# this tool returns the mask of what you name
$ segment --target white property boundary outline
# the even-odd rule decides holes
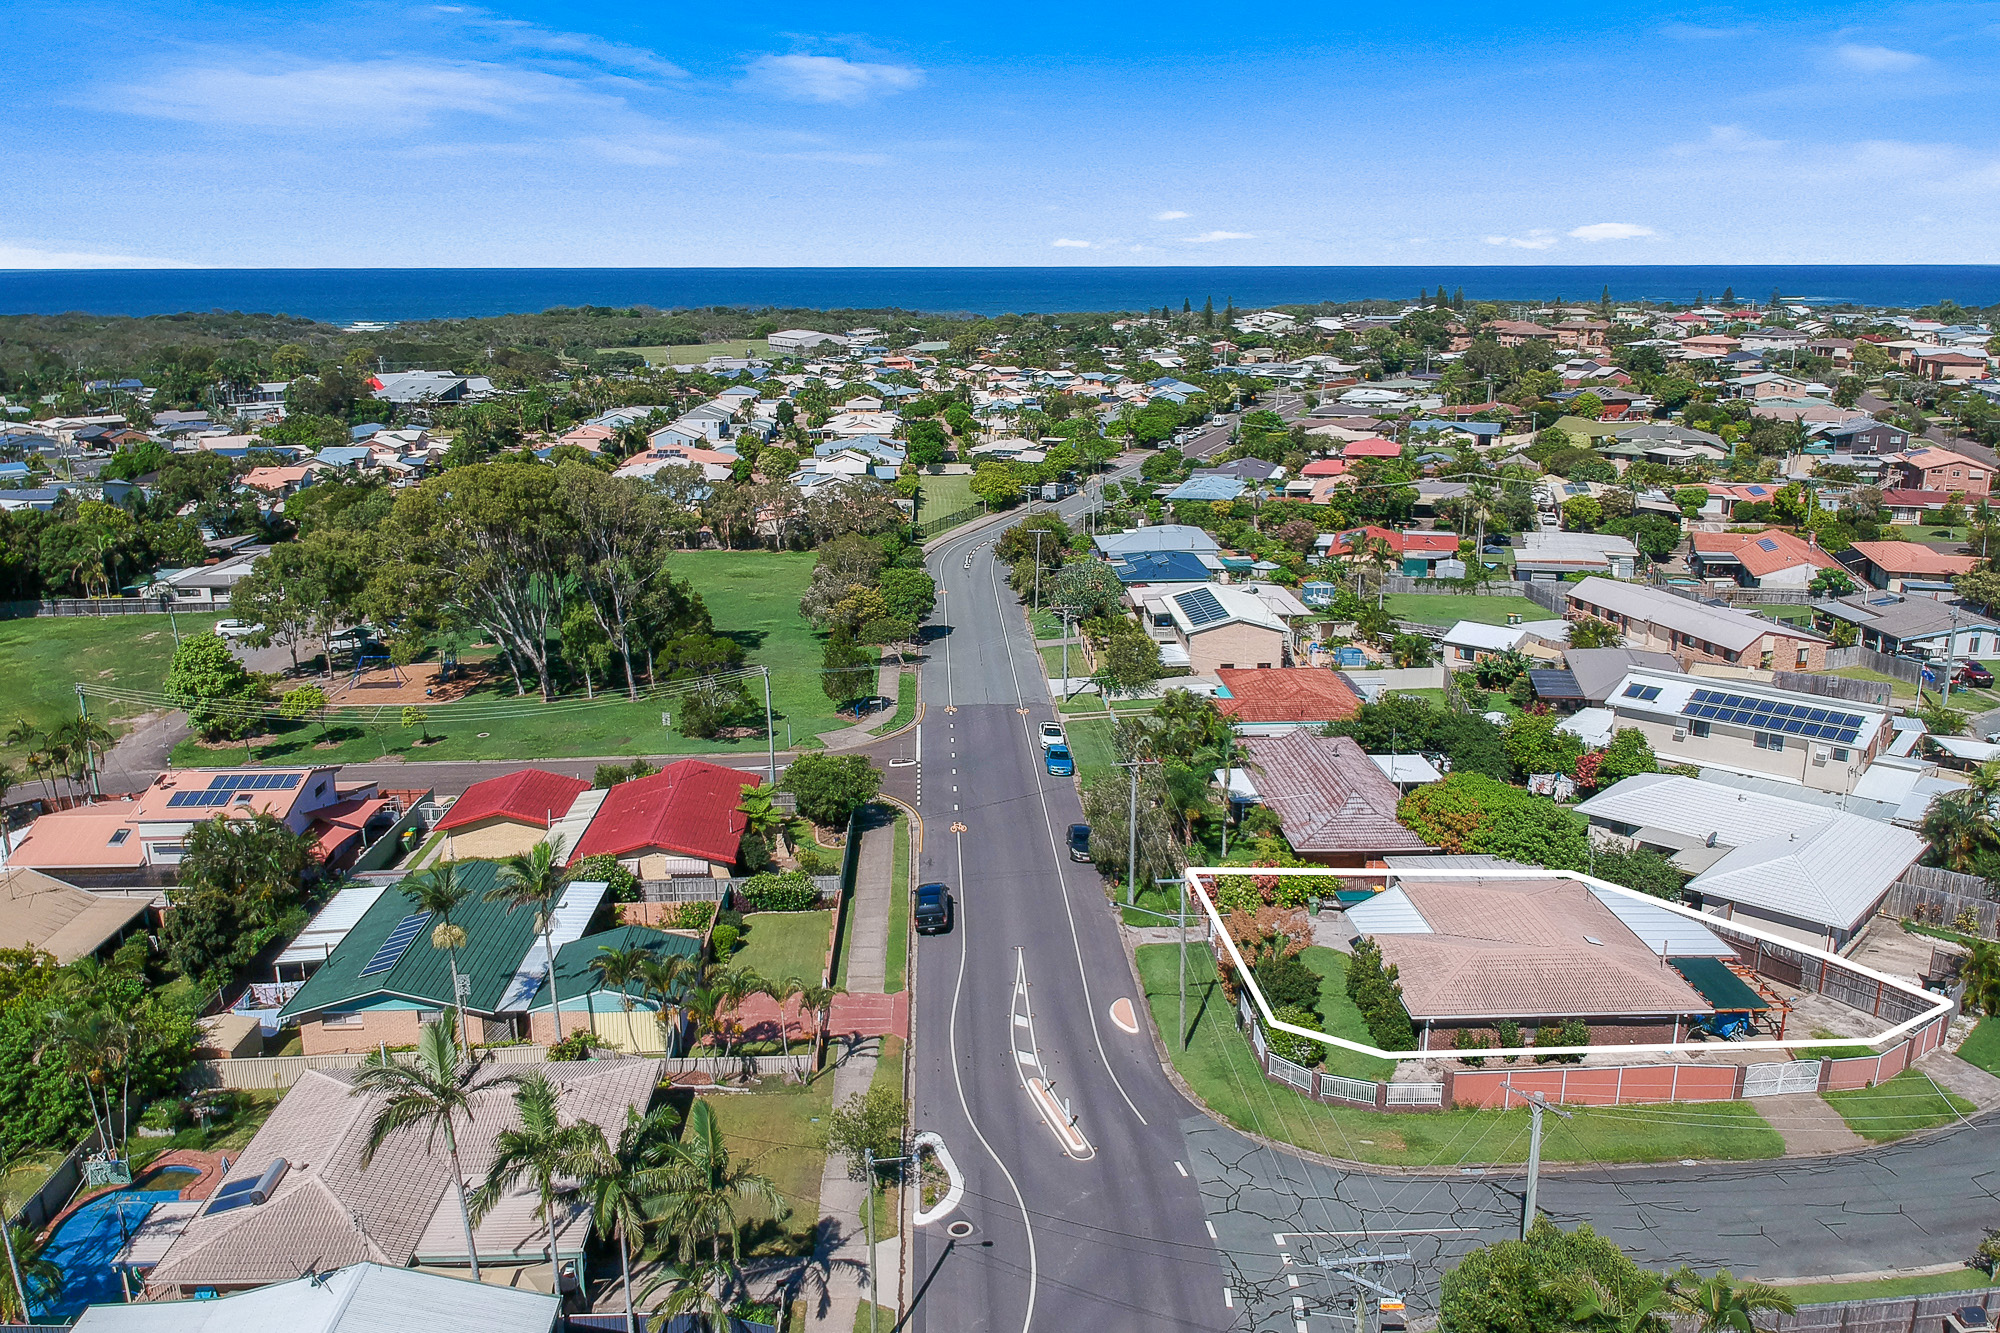
[[[1894,977],[1823,950],[1728,919],[1722,919],[1579,872],[1541,869],[1495,869],[1361,871],[1367,875],[1381,874],[1386,882],[1507,879],[1524,880],[1567,879],[1664,909],[1711,928],[1717,926],[1838,965],[1930,1005],[1928,1010],[1872,1038],[1852,1037],[1839,1039],[1881,1049],[1949,1013],[1954,1003]],[[1213,933],[1226,949],[1245,991],[1251,995],[1268,1028],[1392,1062],[1459,1058],[1458,1050],[1389,1051],[1278,1020],[1228,931],[1204,881],[1212,877],[1291,875],[1350,877],[1353,872],[1333,867],[1189,867],[1182,873],[1213,924]],[[1476,1054],[1501,1056],[1630,1053],[1683,1053],[1709,1050],[1707,1045],[1684,1042],[1552,1047],[1483,1048]],[[1828,1044],[1828,1038],[1731,1042],[1732,1049],[1785,1051]]]

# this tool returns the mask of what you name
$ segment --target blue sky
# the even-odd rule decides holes
[[[0,266],[570,266],[1862,262],[2000,262],[2000,5],[1765,5],[1701,10],[1661,4],[1334,6],[867,5],[191,3],[11,0],[8,78],[0,81]]]

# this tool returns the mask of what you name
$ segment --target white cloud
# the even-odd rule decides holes
[[[1482,238],[1487,245],[1533,250],[1543,250],[1554,247],[1558,242],[1554,234],[1546,229],[1535,229],[1523,237],[1513,237],[1501,235],[1489,235]]]
[[[851,61],[838,57],[800,54],[764,55],[749,64],[748,85],[790,100],[831,104],[853,105],[878,97],[914,89],[924,82],[923,72],[910,66]]]
[[[686,70],[646,48],[608,40],[597,35],[556,30],[525,20],[499,17],[484,11],[442,5],[433,7],[433,12],[450,16],[464,27],[484,32],[520,49],[556,55],[597,65],[607,69],[676,79],[688,77]]]
[[[1092,243],[1088,241],[1068,238],[1057,238],[1051,242],[1052,248],[1064,248],[1087,249],[1093,248]]]
[[[1766,152],[1783,146],[1784,141],[1763,137],[1738,124],[1711,126],[1708,138],[1701,141],[1673,145],[1668,151],[1678,156],[1689,156],[1704,152],[1731,153]]]
[[[196,267],[182,261],[160,258],[81,251],[68,251],[0,241],[0,269],[161,269]]]
[[[417,125],[447,112],[490,117],[515,116],[527,107],[588,97],[583,90],[556,76],[478,63],[451,64],[385,60],[300,65],[289,69],[212,66],[187,66],[132,89],[125,108],[143,114],[196,123],[295,128],[382,130]]]
[[[1198,235],[1181,238],[1185,243],[1210,243],[1254,238],[1255,234],[1220,230],[1212,230]]]
[[[1881,46],[1849,43],[1836,47],[1832,54],[1835,63],[1855,72],[1871,74],[1885,74],[1908,72],[1926,63],[1926,58],[1918,54]]]
[[[1168,221],[1184,219],[1192,215],[1188,212],[1177,210],[1166,210],[1154,214],[1154,221]]]
[[[1566,233],[1572,238],[1590,242],[1624,240],[1656,236],[1655,229],[1638,224],[1606,222],[1580,226]]]

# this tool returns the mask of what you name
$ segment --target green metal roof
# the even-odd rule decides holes
[[[1737,976],[1717,957],[1670,957],[1669,964],[1719,1012],[1763,1011],[1769,1008],[1768,1002]]]
[[[391,968],[367,977],[360,975],[402,921],[419,909],[399,886],[390,886],[279,1013],[280,1020],[347,1006],[370,997],[389,996],[447,1006],[452,1003],[450,962],[447,953],[432,946],[430,937],[437,920],[426,921]],[[453,915],[454,924],[466,931],[467,943],[458,953],[458,970],[471,980],[465,1006],[470,1012],[494,1014],[535,936],[535,911],[523,908],[510,912],[504,904],[485,901],[485,893],[498,885],[498,862],[462,861],[455,863],[460,881],[472,884],[474,894]],[[559,956],[580,941],[557,951]]]
[[[560,995],[565,1003],[597,991],[616,992],[616,988],[603,986],[599,973],[590,964],[604,950],[645,949],[657,955],[679,954],[691,957],[700,955],[700,940],[691,937],[643,927],[628,925],[582,937],[562,946],[557,952],[556,977]],[[533,1009],[546,1008],[549,1002],[545,981],[529,1007]]]

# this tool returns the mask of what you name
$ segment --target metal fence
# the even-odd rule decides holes
[[[1557,617],[1565,616],[1568,610],[1568,590],[1572,585],[1556,582],[1524,582],[1514,585],[1522,590],[1523,596]]]
[[[650,902],[722,901],[726,892],[733,897],[741,894],[750,877],[710,878],[690,877],[640,880],[642,900]],[[812,876],[814,885],[823,900],[840,893],[841,879],[839,875]]]
[[[1319,1078],[1318,1096],[1323,1100],[1332,1100],[1372,1106],[1376,1103],[1379,1084],[1375,1082],[1322,1073]]]
[[[1440,1106],[1444,1100],[1445,1084],[1438,1083],[1391,1082],[1386,1087],[1386,1104],[1390,1106]]]
[[[982,516],[986,511],[983,507],[975,506],[960,509],[938,517],[924,519],[916,525],[917,540],[921,541]]]
[[[59,1213],[76,1191],[83,1178],[83,1161],[90,1154],[97,1151],[100,1141],[97,1131],[92,1131],[54,1169],[34,1194],[26,1200],[9,1221],[10,1225],[20,1225],[38,1233]]]
[[[1267,1059],[1267,1071],[1273,1078],[1311,1094],[1314,1088],[1314,1074],[1311,1069],[1295,1063],[1273,1053]]]

